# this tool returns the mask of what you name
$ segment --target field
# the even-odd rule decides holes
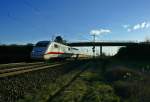
[[[17,75],[5,77],[0,79],[0,102],[150,102],[150,80],[149,76],[150,68],[150,63],[145,61],[144,62],[140,61],[130,60],[120,60],[113,58],[98,58],[98,59],[71,61],[63,65],[57,67],[29,72]]]

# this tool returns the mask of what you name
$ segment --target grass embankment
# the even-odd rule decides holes
[[[150,82],[149,73],[150,69],[148,69],[149,63],[138,61],[138,63],[135,62],[137,61],[127,61],[111,59],[103,59],[105,60],[99,59],[101,60],[95,60],[92,65],[77,78],[70,86],[66,88],[61,92],[57,96],[52,102],[149,102],[150,100]]]
[[[123,102],[149,102],[150,100],[150,72],[150,63],[149,61],[145,61],[133,60],[135,61],[129,60],[115,60],[113,59],[111,64],[107,67],[110,69],[107,69],[106,74],[106,78],[108,82],[112,84],[116,91],[116,92],[121,98]]]
[[[66,88],[61,92],[59,94],[57,97],[58,98],[53,99],[52,102],[119,102],[120,100],[120,99],[116,94],[115,96],[115,92],[112,86],[104,82],[103,83],[102,65],[105,65],[104,62],[95,60],[93,63],[92,62],[89,68],[82,73],[80,75],[70,86]]]
[[[150,43],[148,42],[144,42],[137,46],[129,46],[121,48],[120,48],[118,52],[111,61],[113,63],[107,67],[106,76],[107,81],[112,84],[112,85],[115,89],[117,94],[120,96],[122,101],[125,102],[150,102],[150,63],[149,58],[150,60]]]

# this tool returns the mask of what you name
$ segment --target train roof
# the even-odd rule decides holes
[[[49,43],[51,41],[38,41],[40,42],[36,42],[39,43]]]

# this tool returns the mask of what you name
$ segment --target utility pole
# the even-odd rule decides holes
[[[52,38],[52,42],[53,42],[55,38],[54,39],[55,35],[53,33]]]
[[[102,44],[100,47],[100,56],[102,56]]]
[[[93,49],[92,47],[93,53],[93,58],[95,58],[95,39],[96,35],[95,34],[91,35],[93,36]]]

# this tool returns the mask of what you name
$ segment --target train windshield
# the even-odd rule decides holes
[[[34,46],[39,47],[47,47],[50,42],[48,41],[41,41],[39,42]]]

